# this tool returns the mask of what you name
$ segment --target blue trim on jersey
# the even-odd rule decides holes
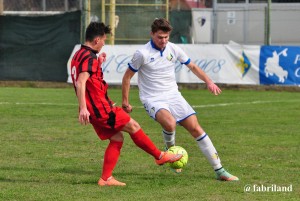
[[[177,123],[179,123],[184,120],[191,116],[197,114],[195,113],[197,112],[193,113],[182,119],[177,121]]]
[[[160,51],[160,55],[163,56],[163,53],[166,48],[166,47],[162,50],[158,48],[157,48],[152,39],[150,41],[152,48],[156,49],[156,50]]]
[[[187,65],[188,65],[191,61],[190,57],[185,63],[181,63]]]
[[[206,137],[207,137],[207,134],[204,135],[204,136],[197,140],[198,141],[200,141]]]
[[[128,68],[134,72],[138,72],[138,70],[134,69],[128,62]]]

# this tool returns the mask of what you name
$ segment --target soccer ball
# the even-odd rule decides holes
[[[168,163],[171,168],[176,169],[180,169],[182,168],[187,164],[188,160],[188,154],[186,150],[180,146],[173,146],[169,148],[168,151],[169,152],[176,154],[181,154],[184,156],[179,160],[177,161],[172,163]]]

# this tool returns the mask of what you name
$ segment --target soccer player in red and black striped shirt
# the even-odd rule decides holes
[[[180,159],[183,155],[179,154],[172,154],[167,152],[163,152],[158,149],[147,135],[143,131],[138,123],[127,114],[122,108],[114,106],[107,93],[108,86],[103,77],[101,65],[105,60],[107,54],[101,53],[98,57],[97,55],[105,44],[106,34],[111,34],[111,29],[103,23],[95,22],[91,22],[86,30],[85,43],[75,54],[71,63],[71,74],[73,83],[78,100],[79,106],[79,122],[84,125],[91,123],[100,139],[103,140],[109,140],[110,142],[105,152],[104,158],[102,175],[98,182],[98,185],[103,186],[110,185],[121,186],[125,186],[125,183],[117,181],[112,175],[113,170],[117,163],[120,153],[124,138],[122,131],[129,133],[134,143],[139,147],[154,157],[157,164],[161,165],[168,162],[174,162]]]

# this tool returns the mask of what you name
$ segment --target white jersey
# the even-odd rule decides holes
[[[135,72],[138,72],[138,84],[140,96],[141,99],[153,97],[167,93],[171,92],[178,91],[178,87],[176,81],[175,73],[176,61],[178,61],[182,64],[189,64],[190,60],[184,51],[174,43],[168,42],[164,50],[160,50],[156,48],[152,40],[151,40],[140,49],[136,51],[130,63],[128,64],[130,69]]]

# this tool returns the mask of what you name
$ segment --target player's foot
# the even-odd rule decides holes
[[[167,152],[162,152],[162,157],[159,159],[155,160],[156,164],[161,165],[162,165],[168,162],[171,163],[172,163],[181,159],[184,156],[181,154],[174,154]]]
[[[100,180],[98,181],[98,185],[101,186],[126,186],[126,183],[120,182],[118,181],[113,177],[112,176],[108,178],[107,181],[104,181],[101,177]]]
[[[216,171],[216,176],[218,180],[225,181],[238,181],[239,179],[239,178],[233,175],[232,175],[223,168],[220,169]]]

